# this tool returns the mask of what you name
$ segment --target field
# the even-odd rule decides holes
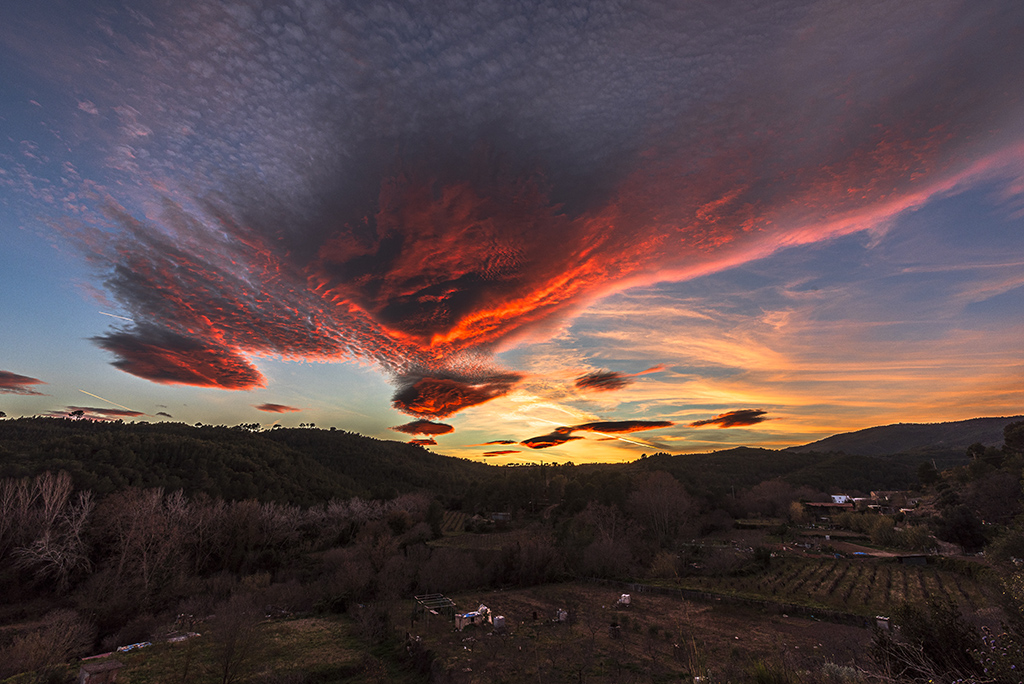
[[[360,628],[351,620],[339,617],[319,618],[304,618],[266,621],[259,625],[257,638],[249,644],[253,655],[235,662],[232,679],[236,681],[262,681],[351,682],[355,683],[384,681],[413,682],[421,679],[396,662],[392,654],[373,652],[357,635]],[[215,684],[224,680],[223,645],[206,634],[181,643],[158,643],[147,648],[114,655],[125,667],[117,676],[118,684]]]
[[[411,599],[351,608],[347,615],[294,617],[261,620],[248,646],[253,656],[236,667],[232,680],[287,684],[437,681],[464,684],[499,682],[690,682],[695,675],[717,682],[754,682],[753,672],[760,667],[807,681],[821,681],[821,668],[839,666],[870,671],[868,648],[873,632],[864,626],[832,622],[783,609],[782,602],[868,615],[886,613],[903,597],[919,602],[931,597],[948,597],[958,603],[973,620],[994,624],[999,620],[981,584],[964,575],[931,567],[904,566],[893,561],[778,557],[764,574],[744,577],[702,578],[660,582],[663,589],[687,587],[723,594],[723,599],[694,601],[648,592],[632,593],[629,607],[618,606],[621,587],[591,583],[552,584],[523,589],[471,592],[451,596],[460,611],[475,610],[482,604],[506,620],[506,629],[496,631],[487,623],[456,632],[450,618],[416,611]],[[162,643],[115,656],[127,666],[117,677],[122,684],[213,684],[224,681],[224,642],[210,625],[199,624],[200,636],[181,643]],[[380,616],[387,614],[393,629],[380,631]],[[726,596],[752,599],[751,605],[729,601]],[[774,600],[778,604],[753,605],[753,600]],[[557,621],[559,609],[566,612],[566,621]]]
[[[654,582],[660,586],[677,587],[833,610],[868,616],[890,613],[893,607],[903,600],[924,605],[930,599],[950,600],[968,615],[989,609],[991,604],[984,584],[961,574],[931,566],[904,565],[893,559],[839,559],[807,557],[774,558],[768,571],[745,577],[689,577],[677,580]]]
[[[634,595],[629,609],[615,607],[620,591],[594,585],[566,584],[527,589],[452,596],[461,610],[475,609],[482,603],[507,620],[508,631],[500,635],[487,626],[466,628],[462,633],[453,630],[450,622],[434,616],[407,624],[412,635],[420,637],[420,647],[436,653],[434,676],[440,681],[467,684],[478,682],[668,682],[691,681],[693,676],[711,676],[711,681],[751,681],[749,674],[758,662],[780,671],[813,673],[826,662],[867,668],[866,652],[872,631],[857,627],[833,624],[723,603],[695,603],[664,596]],[[559,608],[567,610],[568,620],[560,624],[554,620]],[[612,636],[611,623],[619,623],[617,639]]]

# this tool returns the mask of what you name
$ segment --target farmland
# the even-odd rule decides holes
[[[894,560],[785,557],[774,559],[767,571],[755,575],[735,577],[726,576],[690,577],[652,582],[658,586],[683,588],[816,608],[822,608],[867,616],[889,613],[893,606],[903,601],[922,604],[932,599],[949,600],[969,614],[990,607],[991,603],[985,583],[961,573],[932,566],[905,565]]]

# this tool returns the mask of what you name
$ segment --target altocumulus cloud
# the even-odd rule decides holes
[[[69,227],[101,273],[106,288],[138,324],[95,337],[121,370],[158,382],[244,390],[265,384],[250,356],[329,360],[371,359],[395,380],[394,407],[416,417],[440,418],[507,394],[521,377],[493,366],[490,354],[550,330],[589,301],[617,288],[659,279],[691,277],[797,245],[869,228],[939,192],[987,154],[1020,139],[1023,4],[893,0],[865,6],[765,0],[724,11],[719,2],[547,3],[280,2],[270,9],[253,0],[231,4],[200,1],[166,5],[103,22],[116,39],[45,40],[30,17],[4,35],[26,34],[11,50],[32,44],[39,73],[60,79],[73,68],[85,108],[75,130],[107,160],[106,177],[87,181],[100,209],[88,224]],[[582,389],[616,389],[627,378],[610,373],[583,380]]]

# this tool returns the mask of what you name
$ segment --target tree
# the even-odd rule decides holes
[[[681,525],[691,513],[693,502],[683,486],[669,473],[662,471],[654,471],[642,478],[628,500],[628,506],[637,521],[646,528],[659,542],[664,543],[674,537]]]
[[[941,479],[941,475],[935,466],[930,462],[924,461],[918,466],[917,475],[920,483],[925,486],[933,484],[937,482]]]
[[[255,597],[249,594],[238,594],[216,606],[215,618],[212,622],[212,636],[215,644],[214,657],[217,678],[221,684],[232,684],[245,678],[255,663],[255,658],[259,653],[264,637],[260,624],[263,616]]]
[[[1003,431],[1004,437],[1004,442],[1003,451],[1007,457],[1016,456],[1024,456],[1024,421],[1016,421],[1005,426]]]
[[[90,646],[95,635],[94,627],[72,610],[58,609],[48,614],[44,619],[41,628],[16,637],[6,648],[0,649],[0,680],[24,672],[36,672],[36,681],[53,681],[57,674],[54,670],[73,657],[81,655],[84,650]]]
[[[966,505],[960,504],[944,510],[937,522],[936,536],[940,539],[960,545],[965,553],[978,550],[984,545],[985,537],[982,523]]]

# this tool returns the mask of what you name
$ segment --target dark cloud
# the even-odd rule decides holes
[[[578,431],[620,434],[667,427],[671,427],[674,423],[667,421],[651,421],[629,420],[627,421],[601,421],[569,426],[558,427],[550,434],[528,439],[519,443],[534,449],[546,448],[582,438],[571,434]]]
[[[0,393],[5,393],[25,395],[35,395],[44,396],[39,392],[31,388],[32,385],[43,384],[47,384],[42,381],[34,378],[0,370]]]
[[[299,412],[303,409],[274,403],[265,403],[263,404],[253,406],[258,410],[266,412],[277,413]]]
[[[93,338],[98,345],[119,357],[112,365],[131,374],[162,384],[180,384],[227,389],[250,389],[264,386],[264,379],[257,369],[230,347],[213,344],[152,326],[142,326],[129,331],[117,331]]]
[[[572,428],[560,427],[548,434],[527,439],[519,443],[532,449],[541,449],[559,445],[583,438],[572,435]]]
[[[501,450],[497,451],[491,451],[483,453],[483,457],[489,457],[507,455],[511,454],[520,453],[519,451],[515,450]]]
[[[409,441],[410,444],[418,445],[423,446],[428,446],[435,445],[438,443],[432,438],[417,438]]]
[[[618,372],[610,371],[600,371],[587,374],[577,378],[575,381],[575,388],[583,390],[610,391],[620,389],[626,386],[632,382],[631,378]]]
[[[689,424],[689,427],[700,427],[710,425],[714,425],[720,428],[725,428],[743,426],[756,424],[767,420],[766,416],[767,412],[763,410],[755,409],[740,409],[721,414],[713,418],[704,420],[695,421]]]
[[[484,445],[508,445],[518,443],[514,440],[495,440],[493,441],[489,441],[484,443]]]
[[[154,415],[169,418],[173,418],[173,416],[168,413],[163,411],[159,411]]]
[[[654,421],[628,420],[626,421],[604,421],[581,424],[568,428],[574,431],[582,431],[601,432],[618,434],[619,433],[628,433],[647,430],[670,427],[675,423],[668,421]]]
[[[68,406],[62,411],[51,411],[47,415],[54,417],[79,417],[83,419],[94,420],[113,420],[121,418],[132,418],[146,415],[145,413],[128,409],[84,407],[78,406]]]
[[[120,417],[134,417],[147,415],[145,413],[128,409],[110,408],[100,408],[73,406],[70,406],[65,409],[68,413],[78,411],[82,411],[87,414]]]
[[[434,435],[441,435],[453,432],[454,428],[450,425],[423,420],[417,420],[409,423],[398,426],[391,427],[390,429],[403,433],[413,435],[417,434]]]
[[[411,415],[435,418],[445,418],[465,408],[481,404],[503,395],[512,390],[522,377],[511,372],[473,378],[452,376],[434,377],[413,377],[406,380],[407,384],[395,393],[392,404],[397,409]]]

